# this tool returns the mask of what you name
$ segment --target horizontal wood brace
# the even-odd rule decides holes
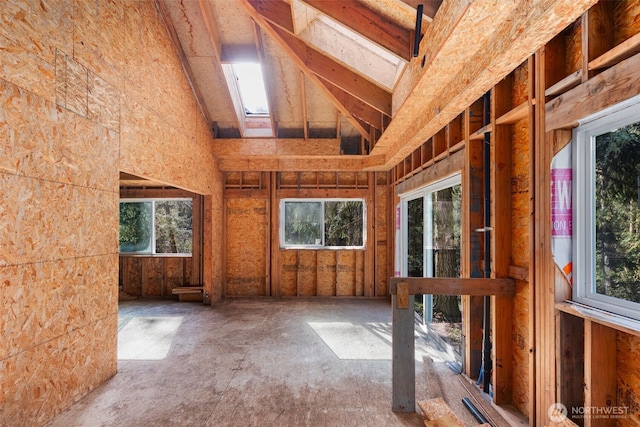
[[[390,279],[390,295],[397,295],[397,291],[399,283],[407,283],[410,295],[421,294],[444,295],[457,295],[488,296],[490,295],[511,297],[515,295],[515,281],[510,278],[424,278],[394,277]]]
[[[185,294],[195,294],[202,293],[203,291],[203,287],[201,286],[185,286],[183,287],[177,287],[172,289],[172,294],[176,295]]]
[[[563,302],[555,304],[555,308],[560,311],[568,314],[606,326],[613,329],[627,333],[631,335],[640,336],[640,321],[588,306],[574,302]]]
[[[335,189],[324,189],[320,188],[318,189],[286,189],[276,190],[276,198],[338,198],[342,199],[351,198],[356,198],[369,199],[369,189],[345,189],[341,188]]]

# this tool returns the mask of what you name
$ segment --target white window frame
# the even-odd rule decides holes
[[[423,221],[425,229],[425,237],[423,243],[423,277],[428,278],[433,277],[434,273],[433,268],[433,254],[431,250],[426,249],[433,249],[433,234],[431,217],[433,208],[432,201],[432,194],[444,189],[453,187],[462,184],[462,177],[460,173],[456,174],[399,195],[401,208],[400,226],[401,238],[400,250],[399,254],[400,258],[400,277],[407,277],[408,273],[408,204],[410,201],[422,198],[424,203],[423,214]],[[433,295],[426,293],[423,297],[423,322],[427,323],[431,323],[433,318]]]
[[[118,203],[151,203],[151,251],[143,252],[123,252],[119,251],[119,255],[132,256],[141,256],[164,257],[191,257],[193,253],[156,253],[156,220],[155,216],[156,210],[156,202],[173,201],[187,201],[192,203],[192,231],[193,229],[193,198],[121,198]],[[192,236],[192,252],[193,250],[193,234]]]
[[[367,208],[365,199],[361,198],[285,198],[280,200],[279,209],[279,228],[280,248],[285,249],[303,249],[326,250],[348,250],[365,249],[367,237],[366,233],[367,229]],[[325,231],[324,206],[325,202],[362,202],[363,214],[362,246],[325,246]],[[285,202],[295,202],[316,203],[320,202],[322,206],[321,217],[322,225],[321,240],[321,244],[310,244],[306,245],[294,244],[287,244],[285,241]]]
[[[640,320],[640,304],[601,294],[596,292],[595,263],[595,211],[593,207],[595,202],[595,137],[633,123],[640,122],[640,95],[615,105],[582,120],[579,126],[573,130],[573,172],[574,176],[572,189],[574,202],[573,223],[573,301],[628,317]]]

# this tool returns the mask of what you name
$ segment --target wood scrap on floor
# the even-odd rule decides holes
[[[423,368],[426,379],[426,385],[419,392],[419,399],[429,400],[436,398],[440,398],[448,405],[451,410],[462,422],[465,427],[477,426],[478,422],[461,401],[464,397],[468,398],[492,427],[507,427],[511,425],[529,425],[523,420],[513,420],[511,424],[504,418],[504,414],[498,412],[489,399],[471,380],[449,367],[445,362],[437,361],[428,356],[423,358]]]
[[[425,418],[425,426],[430,427],[445,426],[455,426],[464,427],[463,422],[456,416],[443,399],[438,397],[438,398],[431,399],[418,402],[418,405],[421,409]]]
[[[421,409],[425,418],[425,427],[465,427],[465,425],[451,409],[447,403],[441,398],[440,397],[427,400],[419,401],[418,405]],[[486,423],[481,425],[482,426],[491,427]]]

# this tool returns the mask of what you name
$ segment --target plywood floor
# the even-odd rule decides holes
[[[199,304],[159,301],[128,301],[120,303],[119,324],[118,374],[50,422],[49,426],[402,426],[423,426],[422,416],[418,413],[400,414],[391,411],[391,386],[390,303],[385,300],[328,300],[230,299],[212,307]],[[440,362],[447,357],[436,343],[418,332],[416,336],[416,399],[420,400],[430,392],[424,376],[424,356]]]

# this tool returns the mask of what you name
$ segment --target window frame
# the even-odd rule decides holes
[[[366,249],[367,235],[367,211],[366,200],[363,198],[281,198],[279,204],[279,237],[281,249],[299,249],[322,250],[361,250]],[[349,202],[351,201],[362,202],[362,216],[363,220],[362,227],[362,246],[325,246],[325,202]],[[298,203],[302,202],[309,203],[316,203],[320,202],[322,207],[321,216],[322,225],[321,240],[321,244],[287,244],[285,241],[285,236],[286,220],[285,216],[286,212],[285,205],[288,201]]]
[[[408,259],[407,255],[408,241],[408,202],[422,198],[425,205],[423,221],[426,223],[431,221],[427,219],[427,204],[432,202],[428,201],[426,196],[448,188],[451,188],[458,185],[462,185],[462,174],[459,172],[456,173],[412,190],[399,194],[401,207],[400,228],[400,275],[405,278],[408,274]],[[423,272],[423,277],[432,277],[433,273],[428,267]],[[427,256],[423,254],[423,266],[431,266],[431,264]]]
[[[118,251],[119,255],[126,256],[164,257],[192,257],[193,253],[194,238],[193,233],[194,224],[193,221],[193,209],[194,203],[193,198],[185,197],[173,197],[169,198],[120,198],[118,207],[122,203],[151,203],[151,251],[143,252],[126,252]],[[166,201],[187,201],[191,203],[192,213],[192,234],[191,238],[192,242],[192,253],[156,253],[156,202],[164,202]]]
[[[579,126],[573,129],[573,154],[572,164],[574,178],[572,188],[574,209],[573,214],[573,275],[572,298],[576,302],[640,321],[640,304],[596,292],[596,249],[595,168],[595,140],[597,136],[610,132],[630,124],[640,122],[639,95],[581,120]]]

